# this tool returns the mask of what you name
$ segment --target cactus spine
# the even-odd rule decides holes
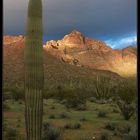
[[[42,1],[40,0],[29,0],[28,11],[27,26],[26,39],[24,56],[25,58],[25,107],[25,120],[26,124],[27,140],[41,140],[42,123],[43,103],[43,96],[42,98],[43,90],[44,79],[43,68],[43,48],[42,44],[43,44],[42,38],[43,34],[42,19]]]

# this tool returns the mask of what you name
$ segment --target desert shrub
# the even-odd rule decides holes
[[[81,124],[79,123],[74,123],[73,125],[73,129],[77,129],[81,128]]]
[[[7,130],[8,126],[7,120],[6,122],[5,119],[2,123],[2,130],[5,131]]]
[[[86,121],[88,120],[84,117],[82,117],[82,119],[81,117],[79,121],[84,122],[82,121]]]
[[[49,117],[49,119],[55,119],[55,115],[54,114],[50,114]]]
[[[55,109],[55,106],[51,106],[50,109]]]
[[[98,117],[107,117],[107,113],[108,114],[105,110],[100,110],[97,114]]]
[[[72,124],[70,123],[68,123],[64,125],[64,128],[67,129],[72,129]]]
[[[67,129],[80,129],[81,128],[81,124],[78,122],[74,123],[69,123],[64,125],[64,128]]]
[[[6,111],[10,110],[10,106],[6,103],[4,102],[2,106],[4,111]]]
[[[101,132],[97,139],[98,140],[111,140],[111,138],[108,132],[104,131],[105,132]]]
[[[138,138],[136,128],[133,128],[128,134],[124,135],[123,140],[137,140]]]
[[[114,113],[119,113],[120,112],[117,108],[113,108],[112,111]]]
[[[96,96],[96,98],[100,100],[106,100],[110,98],[112,93],[113,85],[111,79],[109,77],[101,76],[97,76],[96,79],[95,83],[94,81],[94,85]]]
[[[46,123],[43,125],[43,129],[42,140],[60,140],[62,132],[60,128],[57,128],[53,126],[48,123]]]
[[[76,106],[78,107],[74,108],[78,111],[83,111],[87,109],[87,108],[86,104],[80,104]]]
[[[134,102],[136,97],[136,88],[131,82],[126,80],[122,80],[118,85],[119,85],[118,90],[118,98],[116,102],[125,120],[129,120],[133,115],[135,111],[135,106]]]
[[[12,87],[11,90],[12,94],[12,98],[16,101],[20,100],[24,100],[24,89],[21,87],[15,86],[17,87]]]
[[[17,138],[18,134],[18,130],[15,128],[9,127],[11,128],[7,128],[5,135],[6,139],[9,140],[15,140]]]
[[[118,101],[117,103],[120,109],[121,113],[126,121],[127,120],[128,120],[133,116],[135,109],[133,104],[126,104],[126,103],[122,101]]]
[[[22,125],[19,124],[17,124],[16,127],[18,128]]]
[[[60,85],[56,87],[54,93],[54,95],[57,99],[62,100],[63,100],[65,95],[64,88],[65,87],[63,87]]]
[[[12,99],[12,93],[8,91],[6,93],[4,90],[3,95],[3,101],[10,99]]]
[[[64,99],[59,102],[61,104],[66,104],[66,100]]]
[[[59,116],[61,117],[59,118],[69,118],[68,114],[64,112],[63,112],[62,113],[61,112]]]
[[[17,102],[20,104],[24,104],[23,103],[21,100]]]
[[[90,97],[88,100],[91,102],[96,102],[97,98],[96,100],[96,97]]]
[[[115,130],[113,131],[113,135],[123,136],[128,135],[132,128],[130,124],[131,123],[125,123],[121,124],[117,124]]]
[[[75,109],[79,110],[77,109],[82,110],[84,109],[85,111],[86,105],[86,99],[84,94],[81,94],[81,90],[77,88],[66,88],[64,91],[64,99],[66,100],[66,104],[65,104],[67,108],[77,108]]]
[[[95,139],[91,137],[90,136],[83,135],[77,140],[91,140],[91,139],[92,138],[92,140],[93,140]]]
[[[117,129],[118,132],[122,134],[127,134],[131,131],[131,127],[130,123],[126,123],[118,125],[116,129]]]
[[[104,128],[112,131],[116,129],[116,123],[114,122],[108,122],[106,123]]]

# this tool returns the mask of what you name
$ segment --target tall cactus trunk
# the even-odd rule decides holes
[[[26,124],[27,140],[41,140],[42,123],[43,105],[43,96],[42,98],[43,90],[44,79],[43,76],[43,43],[42,38],[43,34],[42,21],[42,1],[40,0],[29,0],[28,12],[27,25],[26,39],[24,56],[25,58],[25,120]]]

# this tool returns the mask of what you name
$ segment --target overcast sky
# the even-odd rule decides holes
[[[108,44],[113,48],[120,48],[125,47],[128,45],[136,45],[137,39],[136,40],[137,24],[137,4],[136,0],[42,0],[43,6],[43,10],[44,38],[45,40],[56,39],[61,39],[64,35],[69,33],[75,29],[81,32],[86,36],[104,41]],[[3,16],[4,20],[4,35],[14,35],[25,34],[26,25],[28,0],[4,0],[4,11]]]

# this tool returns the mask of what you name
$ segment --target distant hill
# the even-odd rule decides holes
[[[70,34],[63,36],[65,37],[61,40],[57,40],[59,41],[54,40],[48,41],[45,46],[44,46],[47,51],[48,52],[54,56],[70,64],[73,64],[79,66],[81,65],[100,70],[108,70],[117,73],[122,76],[131,76],[136,75],[137,65],[137,48],[130,46],[123,49],[113,49],[105,43],[99,40],[93,39],[86,37],[81,33],[78,31],[74,30]]]
[[[118,74],[108,71],[100,70],[93,69],[86,66],[80,66],[82,65],[76,66],[75,64],[71,65],[62,60],[58,59],[48,51],[44,47],[44,69],[45,81],[45,85],[50,86],[55,86],[62,85],[68,83],[70,83],[70,80],[78,81],[86,81],[95,79],[95,76],[99,74],[100,75],[106,75],[110,77],[116,78],[120,78],[120,76],[118,76]],[[17,84],[23,85],[24,81],[24,46],[25,38],[22,36],[6,36],[4,37],[3,48],[3,78],[4,84],[7,84],[11,86],[15,86]]]

